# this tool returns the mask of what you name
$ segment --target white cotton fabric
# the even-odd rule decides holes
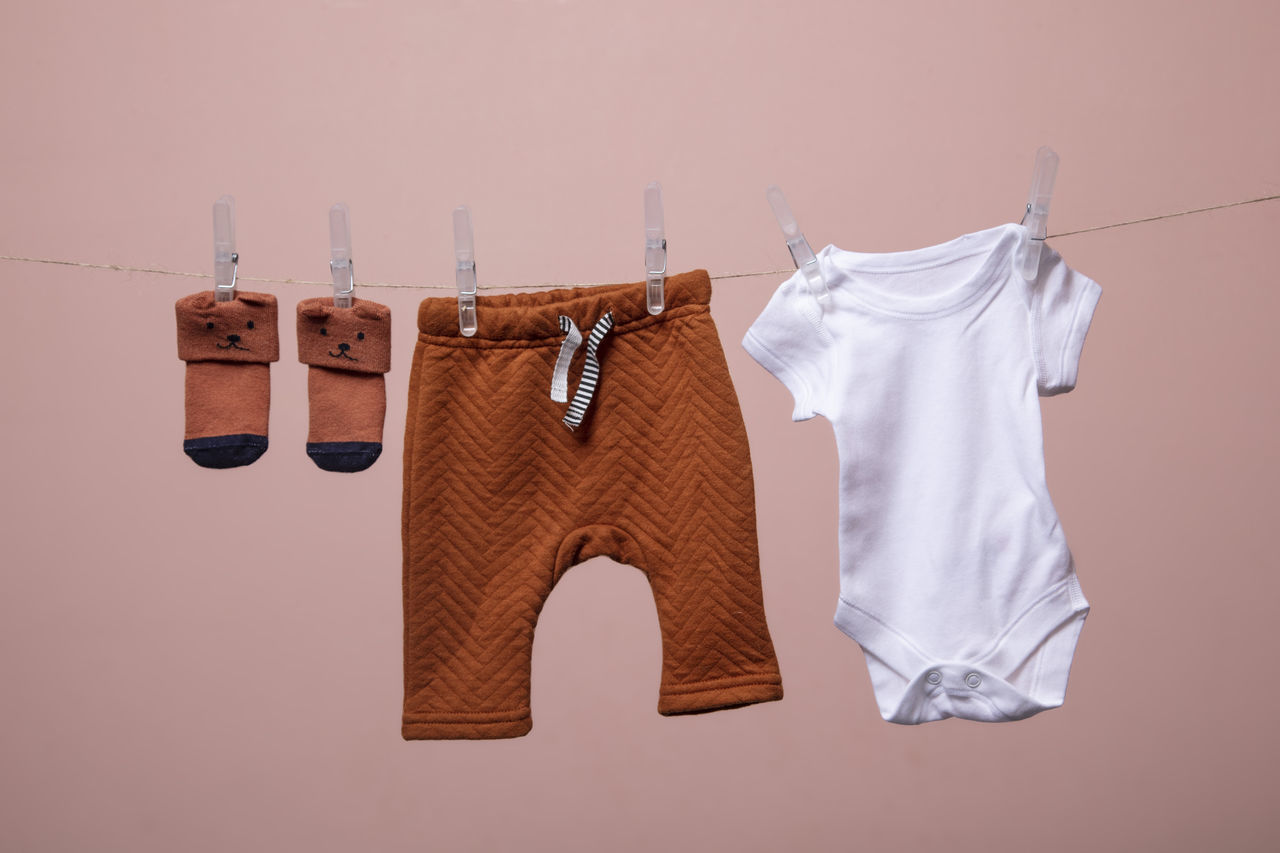
[[[1045,245],[1036,282],[1024,281],[1013,262],[1027,229],[1011,224],[969,234],[939,246],[901,253],[866,254],[825,247],[817,258],[831,295],[821,309],[799,272],[781,285],[746,335],[743,345],[756,360],[785,384],[795,397],[794,420],[823,415],[833,424],[839,460],[840,597],[834,622],[863,647],[881,715],[888,721],[910,724],[955,717],[987,721],[1016,720],[1062,704],[1075,643],[1088,610],[1046,483],[1039,398],[1074,388],[1080,354],[1100,292],[1097,283],[1067,267],[1059,255]]]

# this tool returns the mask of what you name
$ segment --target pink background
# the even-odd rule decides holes
[[[654,712],[661,654],[654,606],[641,573],[600,558],[571,571],[548,602],[536,637],[532,734],[514,742],[401,742],[400,457],[415,303],[431,290],[358,290],[393,307],[395,330],[385,456],[366,474],[324,474],[305,457],[306,370],[293,359],[292,306],[320,286],[242,283],[280,296],[283,360],[272,368],[271,451],[233,473],[200,470],[181,454],[183,364],[176,359],[172,302],[208,281],[2,261],[5,366],[0,407],[7,458],[0,507],[0,848],[8,850],[415,850],[1276,849],[1277,817],[1275,485],[1279,298],[1273,259],[1280,201],[1052,240],[1069,261],[1105,287],[1075,393],[1044,403],[1049,481],[1092,605],[1064,708],[1017,724],[896,727],[879,720],[860,651],[836,630],[835,446],[826,421],[790,424],[787,394],[737,344],[783,275],[718,281],[714,306],[754,450],[766,606],[784,675],[785,701],[704,716],[664,719]],[[257,2],[189,3],[7,3],[0,67],[0,254],[211,272],[210,204],[224,192],[236,196],[243,276],[327,280],[327,206],[350,204],[359,281],[451,286],[451,207],[473,206],[481,284],[636,280],[642,273],[642,187],[664,182],[672,270],[782,270],[790,260],[763,197],[769,182],[784,187],[812,242],[868,251],[915,248],[1020,216],[1036,147],[1048,142],[1062,155],[1050,233],[1280,193],[1280,13],[1274,3],[921,3]]]

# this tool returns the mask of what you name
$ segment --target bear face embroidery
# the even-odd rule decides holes
[[[351,308],[335,308],[327,297],[300,301],[298,308],[298,341],[300,361],[313,365],[360,372],[386,373],[390,366],[390,311],[385,306],[354,298]]]
[[[216,343],[217,349],[234,349],[244,351],[251,351],[251,347],[239,345],[242,339],[239,334],[232,333],[225,336],[227,343]],[[212,331],[217,329],[217,323],[213,320],[206,321],[206,330]],[[246,328],[250,330],[254,329],[256,323],[252,320],[246,321]]]
[[[277,303],[273,295],[238,291],[234,300],[216,303],[211,290],[185,297],[177,303],[178,329],[180,357],[188,361],[209,360],[267,362],[278,360]]]
[[[337,344],[338,352],[329,351],[329,356],[335,358],[346,359],[352,361],[359,361],[359,359],[349,354],[352,345],[344,341]],[[356,337],[357,341],[363,341],[366,336],[364,331],[356,331]],[[329,331],[326,325],[320,329],[321,336],[329,336]]]

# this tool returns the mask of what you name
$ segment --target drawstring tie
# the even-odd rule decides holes
[[[579,427],[593,398],[599,377],[600,363],[597,354],[597,347],[613,326],[612,312],[606,312],[594,326],[587,340],[586,362],[575,394],[562,421],[571,431]],[[570,317],[560,314],[559,319],[560,330],[567,336],[563,342],[554,368],[551,386],[551,400],[558,402],[568,402],[568,372],[573,356],[583,340],[582,335]]]

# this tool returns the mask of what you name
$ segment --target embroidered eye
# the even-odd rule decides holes
[[[322,327],[320,330],[320,334],[323,336],[327,336],[328,332],[327,333],[327,328]]]
[[[254,321],[250,320],[247,323],[247,328],[252,330],[253,328],[254,330]]]
[[[206,323],[206,330],[210,330],[214,329],[215,325],[212,321]]]
[[[364,340],[365,336],[364,332],[359,332],[357,336],[358,341],[359,340]]]

